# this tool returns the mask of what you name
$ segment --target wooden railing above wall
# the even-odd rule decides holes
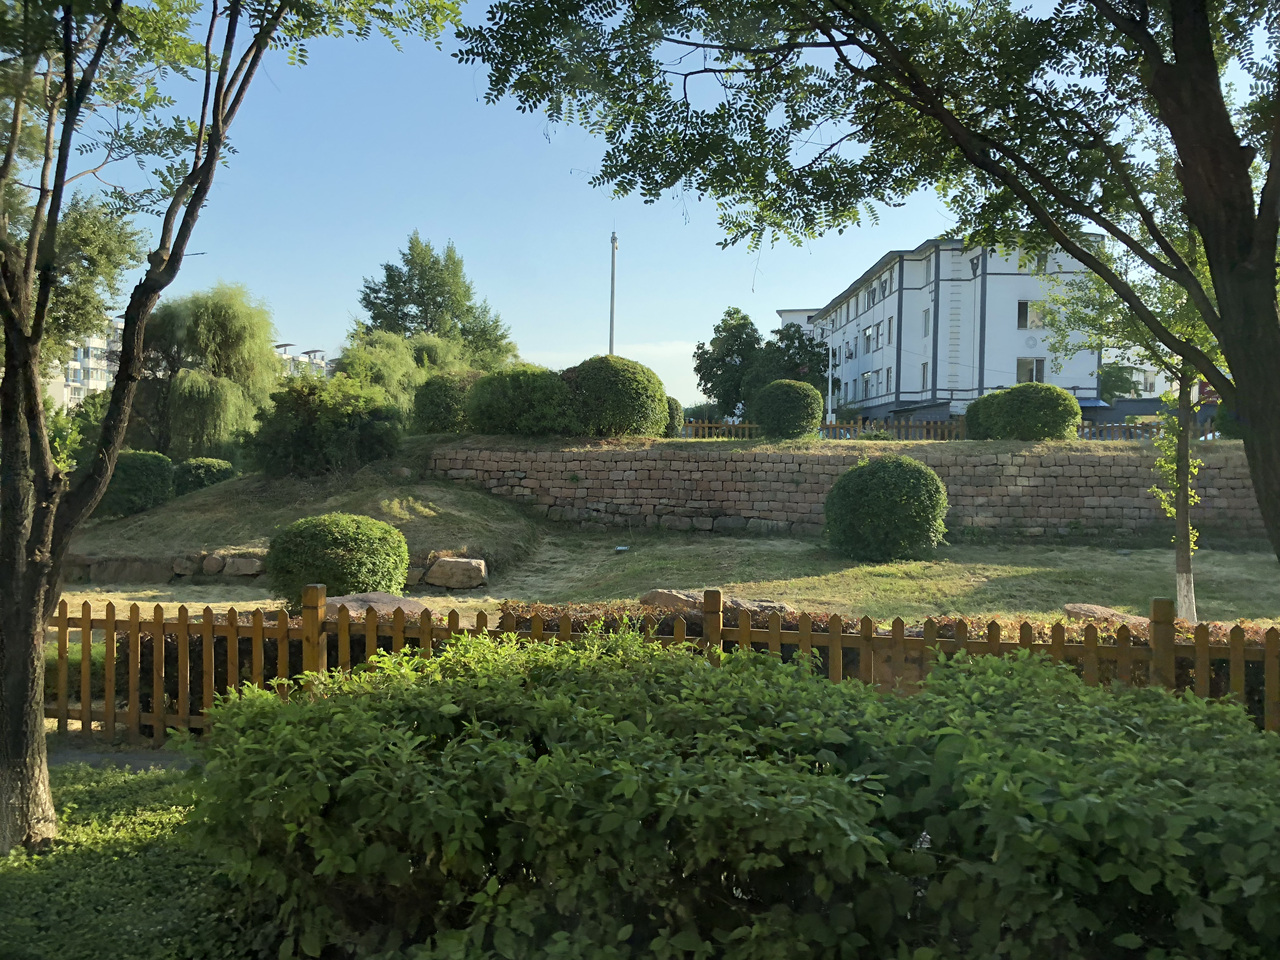
[[[862,420],[824,424],[819,427],[818,434],[822,439],[858,439],[868,434],[888,434],[896,441],[946,441],[966,439],[964,417],[952,419],[931,421],[904,419]],[[1082,423],[1077,430],[1077,438],[1083,440],[1126,441],[1152,441],[1163,434],[1163,425],[1157,422],[1143,422],[1134,424],[1100,424]],[[759,425],[748,422],[730,423],[711,421],[689,421],[683,425],[681,436],[687,439],[758,439],[764,436]],[[1195,425],[1193,439],[1200,441],[1216,439],[1218,435],[1214,422],[1209,421]]]
[[[588,635],[566,615],[551,623],[536,615],[519,624],[509,612],[493,627],[483,611],[467,627],[456,610],[439,617],[427,612],[411,617],[398,608],[389,619],[370,612],[356,617],[343,607],[326,620],[326,588],[317,584],[306,588],[301,617],[291,617],[285,610],[216,613],[208,606],[196,617],[183,605],[171,619],[158,604],[145,620],[136,604],[121,618],[111,603],[99,617],[84,603],[78,616],[71,616],[64,600],[54,620],[58,653],[53,695],[44,712],[64,735],[75,717],[84,737],[94,733],[164,743],[168,729],[204,729],[206,705],[247,683],[267,689],[279,678],[333,668],[348,670],[369,660],[375,652],[409,649],[430,657],[457,635],[512,636],[529,640],[573,640]],[[664,645],[691,643],[711,658],[736,648],[787,656],[796,651],[816,654],[826,675],[834,682],[856,679],[881,689],[912,691],[929,675],[936,652],[1003,655],[1026,649],[1075,666],[1085,682],[1153,685],[1194,691],[1200,697],[1228,694],[1258,705],[1257,717],[1267,730],[1280,730],[1280,632],[1270,628],[1259,642],[1247,640],[1243,626],[1234,626],[1222,643],[1213,643],[1206,623],[1178,637],[1171,600],[1153,600],[1145,639],[1124,625],[1105,641],[1093,623],[1069,637],[1065,623],[1054,624],[1045,631],[1025,621],[1010,633],[994,621],[975,629],[958,619],[943,637],[934,619],[910,631],[900,617],[886,624],[869,619],[799,617],[794,629],[785,629],[777,612],[760,628],[744,610],[735,623],[726,622],[721,591],[708,589],[704,595],[698,631],[682,616],[666,622],[647,615],[635,627]],[[69,692],[71,632],[75,630],[80,654],[77,700]],[[102,650],[103,666],[97,677],[92,667],[95,650]],[[164,656],[155,656],[159,636]]]

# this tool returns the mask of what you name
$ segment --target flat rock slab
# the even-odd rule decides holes
[[[402,609],[407,619],[416,618],[427,609],[424,604],[412,599],[399,597],[385,592],[370,592],[329,598],[326,604],[325,619],[336,619],[339,607],[345,605],[353,618],[365,616],[368,610],[372,609],[377,616],[392,615],[396,609]]]
[[[674,590],[656,589],[648,592],[639,598],[640,604],[679,613],[687,620],[700,620],[703,613],[703,594],[694,592]],[[744,611],[753,616],[773,613],[788,614],[797,612],[791,605],[780,601],[723,597],[724,614],[736,616]]]
[[[1114,609],[1099,605],[1083,603],[1068,603],[1063,606],[1064,613],[1070,618],[1086,620],[1090,619],[1116,621],[1130,626],[1137,625],[1145,626],[1149,623],[1147,618],[1124,613]]]
[[[233,557],[226,560],[222,573],[227,576],[255,576],[262,573],[264,569],[263,562],[256,558]]]
[[[436,560],[427,571],[423,580],[426,584],[454,589],[471,589],[487,583],[487,569],[485,561],[477,559],[447,557]]]

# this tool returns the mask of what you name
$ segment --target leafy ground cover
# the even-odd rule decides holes
[[[15,854],[0,861],[0,957],[10,960],[246,960],[251,956],[241,931],[230,921],[231,899],[227,886],[215,877],[213,862],[182,830],[192,804],[192,783],[183,772],[162,769],[136,770],[114,766],[96,769],[82,763],[53,766],[51,773],[62,833],[50,852],[38,855]]]

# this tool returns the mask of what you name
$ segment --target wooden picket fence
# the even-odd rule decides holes
[[[863,420],[822,424],[818,432],[822,439],[856,439],[868,433],[887,433],[895,440],[953,441],[966,439],[964,418],[930,421],[903,419]],[[1113,441],[1152,441],[1163,434],[1163,425],[1157,422],[1141,422],[1133,424],[1081,424],[1077,431],[1078,439]],[[711,421],[689,421],[683,427],[681,436],[688,439],[758,439],[764,437],[760,426],[751,422],[727,423]],[[1211,420],[1195,425],[1193,439],[1201,442],[1217,438],[1216,426]]]
[[[71,717],[78,718],[82,735],[92,737],[95,723],[105,736],[147,737],[162,745],[169,729],[201,730],[208,725],[204,707],[247,682],[268,689],[280,678],[336,667],[347,671],[379,651],[413,649],[428,657],[457,635],[513,636],[534,640],[582,638],[568,615],[549,623],[534,615],[522,630],[509,612],[492,628],[484,611],[476,614],[473,626],[464,626],[456,609],[439,623],[427,612],[414,618],[397,609],[390,620],[381,620],[372,612],[356,619],[342,606],[334,619],[325,619],[325,588],[317,585],[306,588],[301,618],[290,618],[286,611],[252,611],[246,623],[233,607],[220,620],[208,606],[197,619],[183,605],[170,620],[158,604],[146,620],[136,603],[122,619],[111,604],[97,617],[86,602],[76,618],[62,601],[54,622],[58,648],[55,696],[44,711],[67,734]],[[970,635],[968,623],[956,620],[952,637],[939,637],[938,623],[929,619],[920,631],[909,631],[900,617],[885,625],[866,618],[848,623],[832,614],[824,629],[802,614],[795,630],[783,630],[780,615],[771,614],[767,628],[753,627],[749,613],[740,612],[737,624],[726,623],[720,590],[704,593],[700,636],[690,637],[684,617],[675,618],[672,636],[656,636],[657,621],[650,615],[637,626],[663,645],[693,643],[710,658],[730,649],[751,649],[781,656],[794,651],[816,654],[832,682],[855,678],[883,690],[915,690],[932,668],[936,651],[1000,656],[1027,649],[1074,664],[1088,685],[1114,681],[1192,690],[1199,697],[1224,694],[1261,701],[1258,716],[1266,730],[1280,730],[1280,631],[1269,629],[1263,643],[1247,642],[1242,626],[1232,628],[1225,644],[1211,644],[1209,625],[1199,624],[1189,637],[1176,637],[1172,600],[1154,599],[1145,642],[1121,625],[1113,643],[1103,643],[1096,625],[1086,625],[1079,640],[1069,640],[1063,623],[1053,625],[1046,643],[1026,621],[1009,635],[994,621]],[[69,695],[70,632],[77,631],[80,654],[77,702]],[[100,646],[104,655],[101,696],[94,696],[92,653]],[[1250,690],[1247,664],[1260,664],[1262,677]],[[156,637],[165,637],[158,657]]]

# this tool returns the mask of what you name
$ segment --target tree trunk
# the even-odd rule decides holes
[[[23,603],[17,596],[0,606],[0,681],[4,695],[0,697],[0,857],[17,848],[33,849],[45,845],[57,834],[57,822],[50,791],[44,725],[44,625],[42,617],[34,621],[24,614],[35,611],[37,603]]]
[[[1190,437],[1194,424],[1191,394],[1195,370],[1185,362],[1180,370],[1177,417],[1178,429],[1175,472],[1175,547],[1176,615],[1193,623],[1197,621],[1192,558],[1192,537],[1190,517],[1191,482],[1190,459]]]

